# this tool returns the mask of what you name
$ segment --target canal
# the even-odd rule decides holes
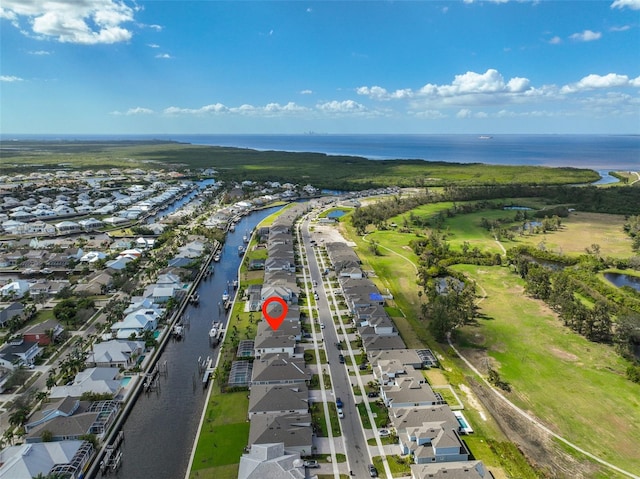
[[[252,213],[242,218],[236,226],[235,231],[228,233],[222,252],[220,262],[214,264],[214,274],[200,283],[198,290],[200,301],[198,308],[190,305],[185,312],[189,319],[189,326],[182,341],[170,340],[158,361],[158,365],[167,364],[167,375],[160,377],[158,390],[140,394],[123,428],[124,436],[122,463],[118,472],[98,477],[173,479],[184,477],[207,393],[201,385],[201,375],[198,370],[198,359],[210,356],[215,360],[218,349],[210,348],[208,334],[213,320],[227,321],[225,315],[220,313],[219,306],[223,293],[237,276],[241,258],[238,254],[238,247],[243,244],[243,236],[253,229],[259,222],[279,208],[274,207]]]

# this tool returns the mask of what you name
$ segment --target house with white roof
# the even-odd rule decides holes
[[[160,316],[155,309],[140,309],[126,315],[124,319],[115,323],[111,326],[112,336],[117,339],[129,339],[133,334],[136,337],[140,337],[144,331],[154,331],[157,327]]]
[[[96,367],[94,368],[89,368],[77,374],[72,384],[63,386],[55,386],[50,390],[49,397],[53,399],[58,398],[63,398],[69,396],[77,398],[81,397],[84,393],[91,392],[101,394],[109,394],[115,397],[121,388],[120,373],[118,368],[112,368]]]
[[[78,223],[71,221],[61,221],[63,222],[56,223],[55,226],[59,233],[67,233],[78,232],[82,230],[82,227]]]
[[[115,340],[111,340],[93,344],[91,352],[86,360],[87,365],[95,367],[114,367],[127,369],[135,365],[136,361],[145,350],[145,344],[141,341]]]
[[[7,297],[16,299],[21,298],[30,290],[30,285],[28,281],[22,280],[15,280],[1,287],[0,288],[0,297]]]
[[[85,466],[92,456],[94,451],[93,447],[89,441],[74,440],[70,441],[46,442],[31,444],[25,444],[7,447],[0,452],[0,479],[31,479],[41,474],[45,476],[58,472],[64,472],[69,479],[76,479],[81,477]]]

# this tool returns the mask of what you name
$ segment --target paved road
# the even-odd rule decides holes
[[[339,363],[339,357],[341,353],[335,345],[344,336],[339,334],[333,321],[330,306],[330,299],[333,295],[324,288],[322,271],[315,254],[315,248],[311,245],[312,236],[309,230],[309,223],[308,219],[303,222],[301,230],[303,244],[307,254],[310,279],[316,282],[318,295],[317,304],[320,322],[325,328],[321,330],[324,341],[326,354],[329,365],[333,388],[334,397],[327,399],[335,401],[335,397],[340,397],[344,404],[344,417],[341,421],[342,438],[349,468],[354,473],[355,477],[369,477],[368,465],[371,461],[366,439],[362,427],[352,391],[352,384],[355,380],[355,376],[349,376],[347,367]]]

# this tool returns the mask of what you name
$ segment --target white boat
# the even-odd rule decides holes
[[[229,231],[234,232],[235,230],[235,225],[233,222],[229,227]]]
[[[237,289],[238,284],[238,280],[236,279],[237,280],[233,280],[233,288],[234,290]]]
[[[228,301],[230,297],[228,292],[229,291],[225,290],[222,296],[222,301],[224,302]]]
[[[217,337],[221,327],[221,322],[213,322],[212,327],[209,332],[209,337],[212,339],[217,339]]]
[[[173,336],[177,339],[181,339],[182,338],[184,329],[182,325],[181,324],[177,324],[173,326],[172,332]]]
[[[220,255],[219,253],[215,255],[213,259],[215,262],[219,262],[220,260]]]
[[[239,246],[238,247],[238,252],[239,256],[242,256],[243,255],[245,251],[243,246],[241,245]]]

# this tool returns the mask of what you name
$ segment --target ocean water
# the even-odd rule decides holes
[[[640,170],[640,136],[590,135],[495,135],[485,140],[476,135],[310,135],[175,135],[168,138],[195,144],[229,146],[265,150],[308,152],[317,152],[332,155],[360,156],[371,159],[419,159],[431,161],[509,165],[567,166],[600,170]]]
[[[330,155],[360,156],[374,160],[385,159],[419,159],[431,161],[466,163],[480,163],[504,165],[528,165],[588,168],[600,171],[625,170],[640,170],[640,135],[494,135],[484,140],[478,135],[436,135],[326,134],[271,135],[263,134],[233,134],[191,135],[179,134],[171,135],[154,135],[43,135],[39,137],[14,135],[10,138],[25,139],[75,139],[79,140],[96,139],[103,140],[114,139],[163,139],[201,145],[213,145],[268,150],[324,153]],[[2,140],[11,139],[5,135]]]

